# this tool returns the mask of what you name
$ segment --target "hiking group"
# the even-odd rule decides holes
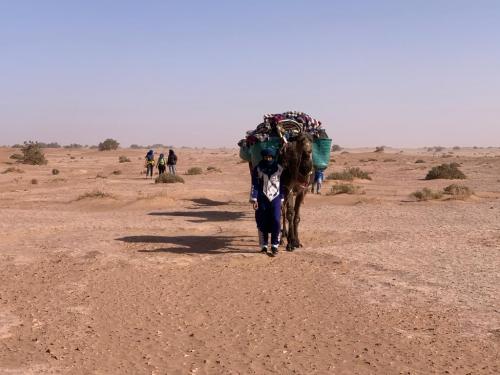
[[[154,150],[150,149],[147,153],[145,157],[146,178],[153,177],[153,173],[155,166],[158,170],[158,175],[162,175],[166,172],[166,168],[168,165],[169,173],[175,175],[176,173],[176,166],[178,158],[174,151],[171,148],[166,159],[165,156],[162,152],[158,157],[158,161],[155,160]]]

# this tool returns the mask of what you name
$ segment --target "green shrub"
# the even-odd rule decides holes
[[[99,151],[104,151],[115,150],[118,148],[119,144],[116,140],[109,138],[104,141],[100,143],[99,143],[98,147]]]
[[[466,179],[466,175],[461,171],[458,168],[459,165],[456,163],[452,163],[448,164],[442,164],[438,166],[432,168],[427,174],[425,178],[426,180],[437,179]]]
[[[368,173],[364,171],[357,167],[350,167],[352,168],[347,168],[342,172],[334,172],[328,175],[326,179],[333,180],[346,180],[351,181],[355,178],[362,179],[371,180],[371,178]]]
[[[131,162],[131,160],[126,156],[123,155],[119,156],[119,163]]]
[[[183,178],[177,175],[169,174],[164,173],[164,174],[159,175],[155,180],[155,183],[184,183],[184,182]]]
[[[328,195],[349,194],[355,194],[360,190],[360,186],[355,186],[351,184],[337,184],[332,186],[330,191],[326,194]]]
[[[59,170],[54,168],[53,170],[52,168],[52,175],[57,175],[61,172]]]
[[[432,190],[428,188],[424,188],[420,191],[412,192],[411,196],[415,198],[419,201],[425,201],[429,200],[440,199],[442,196],[442,192],[436,191],[432,191]]]
[[[469,187],[462,185],[454,184],[452,184],[444,188],[444,193],[451,196],[452,199],[464,199],[470,197],[473,193],[473,192]]]
[[[199,175],[203,173],[203,172],[202,168],[198,167],[192,167],[187,170],[186,175]]]

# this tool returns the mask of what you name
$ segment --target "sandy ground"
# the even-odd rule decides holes
[[[144,149],[101,152],[90,150],[46,150],[49,164],[43,167],[7,164],[14,149],[0,149],[0,173],[14,165],[25,171],[0,174],[0,374],[446,374],[498,374],[500,370],[500,149],[464,149],[435,154],[424,149],[373,153],[370,149],[331,154],[335,161],[326,172],[339,171],[345,166],[357,166],[372,173],[373,181],[354,181],[362,190],[359,195],[307,195],[301,225],[304,248],[291,253],[283,251],[275,259],[258,253],[253,212],[247,201],[249,188],[248,165],[239,162],[236,150],[178,149],[180,175],[189,167],[200,166],[206,171],[200,176],[184,176],[185,184],[155,184],[142,175]],[[475,195],[465,201],[451,200],[416,202],[408,197],[411,192],[424,187],[439,189],[451,183],[445,180],[424,181],[424,176],[431,166],[450,161],[459,162]],[[106,198],[78,198],[96,189],[112,195]],[[127,155],[132,162],[118,164],[118,155]],[[219,167],[222,172],[206,172],[208,166]],[[60,169],[60,175],[52,176],[52,168]],[[332,182],[328,180],[323,191],[327,192]]]

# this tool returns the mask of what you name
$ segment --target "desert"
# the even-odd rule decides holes
[[[250,182],[248,165],[241,161],[235,148],[175,148],[179,157],[178,172],[185,183],[158,184],[144,176],[144,150],[43,149],[49,164],[40,166],[20,164],[9,158],[16,150],[5,146],[0,152],[0,374],[468,374],[498,374],[500,370],[500,148],[460,148],[440,150],[386,148],[377,152],[371,147],[331,152],[331,163],[324,175],[355,166],[367,172],[372,179],[353,179],[354,194],[327,194],[338,181],[326,179],[322,194],[307,194],[302,211],[300,234],[304,247],[289,253],[282,248],[275,259],[259,253],[253,210],[248,201]],[[459,181],[474,193],[461,199],[446,196],[420,201],[411,194],[425,188],[437,191],[457,181],[424,178],[434,165],[457,162],[467,178]],[[186,175],[187,169],[201,167],[202,174]],[[130,161],[119,163],[120,156]]]

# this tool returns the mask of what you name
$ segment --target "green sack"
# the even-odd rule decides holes
[[[324,138],[317,138],[319,139],[314,139],[312,147],[313,153],[312,152],[313,160],[313,166],[317,169],[325,169],[328,165],[330,161],[330,152],[332,143],[332,139]]]
[[[246,146],[241,146],[240,148],[239,155],[242,160],[249,162],[251,161],[251,154],[250,147]]]

